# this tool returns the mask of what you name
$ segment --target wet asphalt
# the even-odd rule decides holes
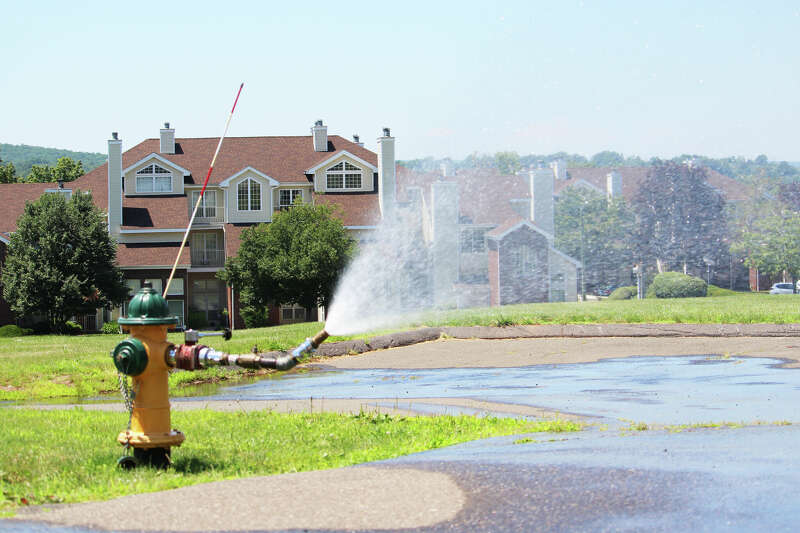
[[[561,409],[583,416],[593,424],[581,433],[519,435],[478,441],[353,468],[414,471],[444,474],[457,485],[463,502],[455,516],[421,527],[404,528],[399,516],[396,526],[366,522],[356,528],[332,524],[302,531],[800,531],[800,403],[800,370],[782,367],[779,360],[738,358],[714,353],[688,357],[628,358],[591,363],[495,369],[445,369],[440,372],[376,370],[313,373],[281,382],[281,391],[256,386],[228,389],[219,397],[244,399],[302,397],[309,386],[319,398],[403,398],[398,391],[409,387],[408,398],[427,398],[426,405],[435,406],[437,396],[487,398],[497,403],[515,403]],[[81,533],[93,530],[0,519],[0,531],[39,531]],[[700,428],[681,425],[702,422],[742,422],[741,426]],[[244,530],[232,524],[207,525],[206,530]],[[314,505],[314,490],[308,491],[297,505]],[[465,386],[447,395],[442,391],[455,380]],[[632,421],[650,423],[647,429],[630,427]],[[296,531],[266,527],[262,530]]]

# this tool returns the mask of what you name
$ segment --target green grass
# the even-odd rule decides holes
[[[173,424],[188,436],[183,445],[173,449],[173,467],[165,471],[143,468],[127,472],[116,467],[123,448],[116,443],[116,434],[125,427],[127,418],[124,414],[81,410],[49,411],[5,408],[0,411],[0,511],[11,512],[20,505],[76,502],[107,499],[128,494],[157,491],[217,480],[332,468],[389,458],[475,439],[520,433],[578,431],[582,426],[575,422],[556,420],[535,422],[506,418],[451,416],[401,418],[383,415],[292,414],[197,411],[173,413]]]
[[[429,313],[397,325],[397,329],[425,326],[502,326],[542,324],[641,323],[800,323],[800,295],[775,295],[744,293],[730,295],[679,299],[609,300],[580,303],[543,303]],[[118,394],[116,371],[107,354],[125,335],[100,335],[68,336],[47,335],[0,338],[0,401],[90,397],[102,394]],[[323,328],[322,322],[235,331],[230,342],[217,337],[204,337],[203,343],[231,353],[249,353],[255,344],[262,351],[290,349]],[[171,394],[181,394],[187,385],[201,381],[234,380],[253,373],[236,369],[215,368],[197,372],[177,372],[170,375]],[[367,339],[383,332],[367,332],[353,337],[331,337],[330,342],[351,338]],[[183,339],[181,334],[170,334],[169,341],[179,345]]]

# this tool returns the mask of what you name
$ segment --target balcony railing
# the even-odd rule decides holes
[[[191,262],[193,267],[220,267],[224,266],[225,258],[225,254],[224,250],[192,249],[191,252]]]
[[[220,223],[224,222],[224,208],[221,206],[205,206],[198,209],[193,225],[202,225]],[[191,205],[189,211],[190,218],[194,205]]]

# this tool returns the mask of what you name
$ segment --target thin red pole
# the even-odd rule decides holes
[[[175,273],[191,229],[191,227],[195,218],[214,167],[215,162],[221,148],[224,139],[226,135],[235,109],[244,84],[245,83],[241,83],[234,102],[226,122],[223,134],[220,138],[216,149],[206,175],[201,191],[194,208],[174,264],[171,271],[170,275],[163,292],[163,297],[166,298],[168,290]]]

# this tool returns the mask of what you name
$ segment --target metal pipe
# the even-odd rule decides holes
[[[274,355],[244,354],[229,354],[204,345],[189,343],[177,346],[172,345],[167,349],[165,357],[167,366],[187,370],[194,370],[217,366],[238,366],[243,368],[289,370],[298,364],[300,358],[316,349],[330,335],[323,329],[312,338],[308,338],[290,353],[278,356]]]

